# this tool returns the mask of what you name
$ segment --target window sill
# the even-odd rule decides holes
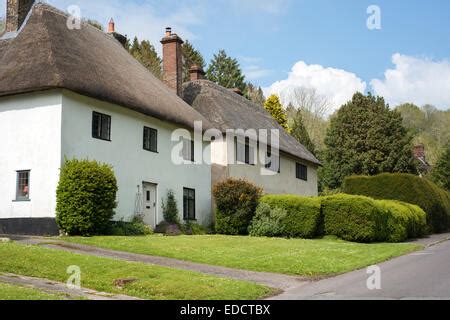
[[[105,139],[93,136],[92,138],[98,140],[108,142],[112,142],[112,140],[110,139]]]
[[[16,200],[12,200],[12,202],[16,203],[17,202],[31,202],[31,199],[14,199]]]
[[[151,153],[158,154],[160,153],[158,151],[154,151],[143,148],[143,150]]]

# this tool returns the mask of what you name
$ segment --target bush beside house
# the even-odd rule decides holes
[[[81,160],[66,160],[61,170],[60,178],[57,191],[56,221],[62,231],[70,235],[81,235],[85,236],[106,233],[110,226],[110,222],[114,215],[114,210],[116,207],[117,182],[112,168],[108,165],[99,163],[95,161]]]
[[[432,182],[424,178],[408,174],[383,174],[372,177],[364,176],[353,176],[345,179],[343,187],[343,191],[348,194],[368,196],[377,199],[385,199],[396,200],[417,205],[423,209],[427,214],[427,222],[430,232],[439,232],[446,231],[448,227],[450,219],[450,210],[448,200],[448,196],[445,190],[441,189]]]
[[[262,189],[247,181],[242,179],[236,179],[230,178],[214,186],[213,191],[213,195],[215,199],[217,208],[216,213],[216,232],[221,234],[232,235],[244,235],[248,234],[248,228],[255,214],[258,203],[262,193]]]

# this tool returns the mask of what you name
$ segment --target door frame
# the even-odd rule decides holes
[[[143,211],[145,215],[145,206],[144,204],[146,200],[145,201],[145,196],[146,196],[144,191],[146,185],[150,185],[155,187],[155,201],[156,205],[155,208],[155,212],[154,223],[155,227],[157,226],[159,219],[159,184],[154,182],[144,181],[142,181],[143,199]]]

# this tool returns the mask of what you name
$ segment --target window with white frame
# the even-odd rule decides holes
[[[17,174],[16,193],[16,200],[19,201],[26,201],[30,199],[30,170],[24,170],[20,171],[17,171],[16,176]]]
[[[183,138],[182,139],[183,145],[182,152],[182,156],[185,161],[195,162],[194,161],[194,141],[189,139]]]
[[[235,146],[236,162],[238,163],[242,163],[252,165],[256,164],[255,163],[255,150],[254,146],[251,145],[249,137],[245,138],[245,143],[242,141],[240,141],[244,139],[236,138],[235,141]]]

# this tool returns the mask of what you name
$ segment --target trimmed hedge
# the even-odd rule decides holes
[[[363,242],[370,242],[385,241],[389,234],[387,225],[389,216],[388,211],[383,208],[373,199],[361,196],[355,196],[340,194],[341,195],[330,196],[322,198],[322,210],[324,217],[324,227],[326,235],[334,235],[348,241]]]
[[[101,234],[107,232],[116,207],[116,194],[118,190],[117,182],[112,167],[106,164],[102,164],[95,161],[81,160],[66,160],[61,170],[59,183],[57,189],[56,221],[62,231],[70,235],[78,235],[87,236]]]
[[[320,198],[303,197],[291,195],[266,195],[260,199],[260,202],[269,205],[271,209],[279,208],[286,211],[286,215],[279,218],[279,223],[282,224],[283,236],[293,238],[297,237],[304,238],[312,238],[320,234],[322,222]]]
[[[268,204],[264,203],[260,203],[256,210],[256,213],[249,228],[249,235],[256,237],[285,237],[285,220],[287,215],[287,211],[281,208],[276,208],[272,209]]]
[[[427,222],[430,232],[442,232],[447,230],[450,222],[450,211],[448,197],[446,192],[427,179],[408,174],[383,174],[372,177],[362,176],[354,176],[346,178],[343,185],[343,191],[348,194],[368,196],[377,199],[385,199],[396,200],[417,205],[423,209],[427,214]]]

